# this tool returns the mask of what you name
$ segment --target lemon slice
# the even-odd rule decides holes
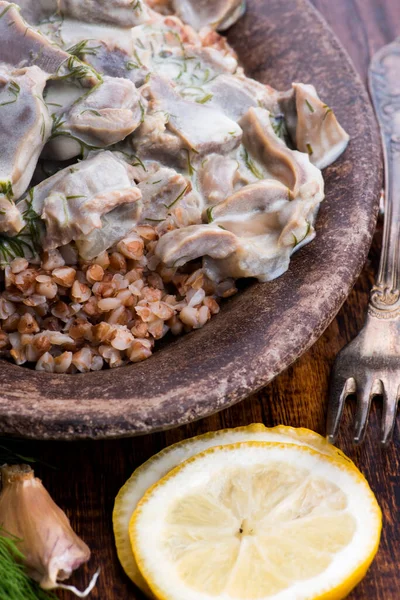
[[[130,536],[137,564],[156,598],[160,600],[323,600],[344,598],[364,575],[378,549],[381,527],[381,512],[373,494],[362,474],[344,462],[303,446],[288,444],[246,442],[212,448],[190,459],[172,471],[150,489],[142,499],[131,519]]]
[[[295,428],[281,425],[273,428],[268,428],[261,424],[253,424],[248,426],[212,432],[182,441],[165,449],[151,458],[137,469],[121,489],[116,497],[113,514],[113,527],[118,557],[125,572],[138,587],[146,594],[152,596],[150,591],[138,568],[133,555],[128,532],[130,519],[138,503],[149,488],[176,466],[195,455],[217,445],[229,444],[246,441],[281,442],[308,446],[328,455],[337,457],[355,468],[354,464],[338,449],[329,443],[320,435],[310,430],[303,428]]]

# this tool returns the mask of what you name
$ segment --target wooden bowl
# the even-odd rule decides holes
[[[347,296],[365,261],[375,227],[382,176],[379,136],[367,94],[346,53],[319,14],[307,0],[248,0],[248,13],[229,33],[229,39],[238,52],[247,73],[280,89],[287,89],[292,81],[313,82],[321,96],[335,111],[340,121],[351,136],[351,142],[345,154],[325,172],[327,194],[318,218],[316,239],[294,256],[289,270],[284,276],[268,284],[253,283],[225,304],[221,312],[202,329],[180,338],[159,350],[148,361],[119,369],[73,376],[40,373],[2,361],[0,373],[0,433],[32,438],[53,439],[103,438],[135,435],[176,426],[208,415],[233,404],[263,386],[295,360],[313,344],[334,317]]]

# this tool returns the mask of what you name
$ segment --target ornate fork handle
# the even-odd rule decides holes
[[[380,319],[389,319],[400,318],[400,37],[395,42],[385,47],[376,54],[371,65],[369,84],[381,130],[386,167],[385,178],[385,206],[383,240],[379,270],[375,284],[372,288],[369,307],[369,314]]]

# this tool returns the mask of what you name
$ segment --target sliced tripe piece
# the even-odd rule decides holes
[[[58,8],[57,4],[57,0],[17,0],[12,3],[18,5],[21,11],[23,17],[30,25],[38,25],[42,21],[56,13]]]
[[[245,0],[172,0],[172,6],[174,10],[183,21],[191,25],[194,29],[199,30],[203,28],[208,27],[222,31],[229,28],[232,25],[244,14],[246,5]]]
[[[284,206],[290,202],[289,191],[287,187],[275,180],[264,180],[259,182],[243,187],[224,201],[212,207],[208,211],[209,220],[221,225],[241,237],[250,237],[267,233],[271,231],[277,231],[281,230],[280,212]]]
[[[264,165],[271,175],[280,181],[290,189],[293,197],[297,196],[300,188],[306,179],[306,174],[295,159],[295,155],[276,134],[272,125],[269,111],[262,108],[251,108],[240,121],[243,132],[243,143],[248,152]]]
[[[287,271],[290,261],[291,247],[279,247],[279,232],[273,230],[263,235],[258,235],[246,238],[237,236],[238,245],[235,251],[227,257],[222,259],[215,259],[207,256],[204,258],[203,267],[206,274],[210,279],[219,282],[231,276],[236,279],[246,277],[253,277],[262,282],[270,281],[280,276]]]
[[[308,154],[289,149],[284,142],[275,132],[271,122],[269,111],[261,108],[251,108],[240,122],[243,129],[244,143],[246,147],[266,168],[272,177],[276,178],[289,188],[292,198],[312,199],[316,203],[320,203],[324,197],[324,181],[320,170],[310,162]]]
[[[102,225],[100,229],[95,229],[87,235],[83,235],[76,239],[76,244],[80,256],[86,260],[91,260],[129,235],[129,234],[139,222],[142,210],[142,202],[140,200],[119,206],[101,217],[101,221]]]
[[[138,202],[141,197],[141,192],[136,186],[133,179],[132,167],[108,151],[104,151],[76,164],[60,171],[31,190],[29,196],[19,203],[18,207],[21,213],[25,212],[29,202],[33,210],[45,221],[46,231],[42,244],[44,249],[54,249],[102,227],[102,216],[120,205]]]
[[[278,93],[273,88],[246,77],[232,74],[222,74],[209,83],[206,88],[211,97],[208,103],[209,106],[218,107],[223,111],[225,115],[238,122],[248,111],[252,107],[264,107],[271,111],[275,110]]]
[[[225,155],[237,147],[241,141],[242,131],[238,124],[227,117],[220,111],[204,105],[182,99],[166,81],[159,77],[152,77],[149,85],[156,109],[168,113],[169,117],[167,128],[182,140],[183,146],[201,155],[217,152]]]
[[[300,196],[291,201],[288,188],[274,180],[265,180],[242,188],[225,201],[209,210],[209,216],[213,223],[221,226],[237,235],[239,245],[236,251],[224,259],[205,258],[204,265],[207,275],[213,280],[219,281],[228,277],[255,277],[261,281],[269,281],[281,275],[287,270],[292,252],[312,240],[315,234],[313,226],[319,204],[315,199],[315,194],[307,194],[304,199]]]
[[[81,60],[90,65],[99,73],[113,77],[119,77],[132,80],[138,86],[143,85],[149,70],[146,66],[137,62],[134,57],[135,47],[131,29],[114,25],[96,24],[80,21],[73,19],[64,18],[59,21],[41,25],[39,30],[69,53],[78,55]]]
[[[215,225],[193,225],[171,231],[163,235],[157,244],[155,252],[162,262],[168,266],[179,267],[190,261],[206,255],[211,257],[220,259],[228,256],[236,250],[238,246],[238,240],[236,236],[230,232],[222,229]]]
[[[144,118],[146,103],[132,82],[121,78],[104,77],[103,82],[73,102],[65,113],[65,106],[54,112],[56,126],[51,140],[46,149],[46,156],[58,160],[67,160],[82,153],[82,143],[89,148],[105,148],[123,140],[139,126]],[[57,94],[52,93],[52,100],[57,100]],[[60,97],[60,104],[64,98]]]
[[[175,87],[184,98],[192,99],[201,104],[210,105],[213,95],[210,85],[224,74],[228,76],[236,72],[238,65],[236,57],[212,47],[202,47],[197,44],[190,44],[176,45],[176,40],[172,46],[162,39],[158,41],[159,52],[155,53],[154,48],[156,44],[151,42],[149,47],[144,46],[144,50],[138,49],[137,54],[140,58],[140,62],[147,66],[149,70],[173,82]]]
[[[207,204],[213,205],[223,201],[234,192],[234,182],[238,169],[238,162],[230,157],[217,154],[211,154],[202,162],[197,171],[198,179],[202,193],[205,198]]]
[[[191,191],[191,185],[185,177],[174,170],[169,168],[162,167],[145,180],[141,182],[138,186],[142,193],[143,211],[141,218],[141,222],[156,223],[165,219],[170,211],[174,209],[180,201],[182,201],[185,195]]]
[[[2,62],[16,67],[37,66],[50,75],[57,77],[75,77],[86,86],[90,87],[97,84],[100,79],[98,74],[90,67],[52,43],[47,38],[31,27],[22,17],[16,5],[0,0],[0,55]]]
[[[296,135],[295,143],[298,150],[308,153],[313,164],[322,169],[330,165],[344,152],[350,139],[347,133],[338,122],[332,109],[320,100],[314,86],[300,83],[294,83],[297,118]]]
[[[111,3],[107,0],[85,0],[85,3],[80,0],[59,0],[59,9],[65,15],[80,20],[95,23],[107,23],[125,27],[133,27],[140,24],[155,21],[161,18],[158,14],[150,9],[143,0],[115,0]]]
[[[39,67],[29,67],[22,69],[11,69],[0,67],[0,129],[1,135],[0,152],[0,195],[4,190],[4,186],[8,187],[8,194],[10,202],[19,198],[26,190],[34,172],[38,158],[51,132],[51,119],[43,99],[43,91],[48,77]],[[14,218],[17,214],[13,211],[14,216],[11,220],[9,231],[18,231],[19,223]]]

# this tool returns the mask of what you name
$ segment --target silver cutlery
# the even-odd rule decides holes
[[[331,443],[335,441],[347,396],[355,393],[357,397],[354,437],[354,443],[360,443],[365,435],[372,399],[378,395],[383,397],[383,407],[381,443],[387,445],[392,437],[396,419],[400,381],[400,37],[394,42],[384,47],[375,54],[369,67],[369,86],[381,131],[385,164],[384,225],[382,248],[379,269],[370,297],[367,317],[363,328],[356,338],[341,350],[334,363],[327,421],[327,435]]]

